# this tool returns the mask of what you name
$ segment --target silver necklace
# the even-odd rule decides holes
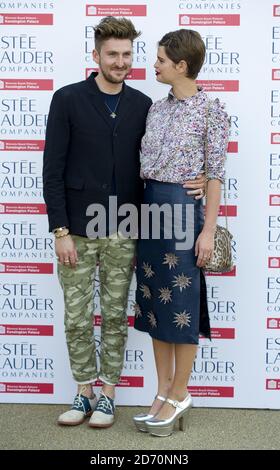
[[[117,115],[116,112],[116,110],[118,106],[121,96],[121,93],[118,99],[115,107],[113,111],[106,102],[105,100],[105,104],[107,108],[108,108],[111,113],[110,116],[115,119]]]

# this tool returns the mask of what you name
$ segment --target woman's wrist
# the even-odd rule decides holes
[[[215,233],[216,228],[216,224],[211,226],[204,225],[203,229],[202,230],[203,233],[209,235],[213,236]]]

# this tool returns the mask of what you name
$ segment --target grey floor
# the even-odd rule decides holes
[[[143,412],[144,408],[118,406],[115,424],[110,429],[96,430],[88,427],[86,422],[79,426],[73,427],[61,427],[56,424],[57,415],[69,408],[63,405],[0,404],[0,449],[28,449],[32,450],[39,449],[52,450],[57,449],[114,450],[118,449],[145,450],[158,450],[229,449],[257,449],[261,450],[280,449],[280,411],[266,410],[196,408],[191,410],[189,418],[189,426],[184,433],[176,429],[172,436],[165,438],[158,438],[139,432],[135,429],[131,419],[133,415],[139,412]]]

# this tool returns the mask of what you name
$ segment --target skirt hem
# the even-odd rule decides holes
[[[188,341],[174,341],[174,339],[172,340],[163,339],[157,335],[155,335],[151,334],[151,332],[144,329],[141,329],[137,327],[133,327],[138,331],[139,331],[143,333],[149,334],[150,337],[159,341],[166,342],[172,344],[187,344],[198,345],[199,343],[200,342],[192,341],[194,342]]]

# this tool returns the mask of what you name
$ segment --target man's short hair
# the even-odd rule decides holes
[[[99,24],[94,27],[95,35],[94,34],[95,42],[95,47],[99,53],[103,43],[107,40],[112,38],[119,39],[129,39],[132,43],[139,35],[140,37],[141,32],[136,30],[132,22],[128,19],[124,17],[116,18],[112,16],[109,16],[102,19]]]

